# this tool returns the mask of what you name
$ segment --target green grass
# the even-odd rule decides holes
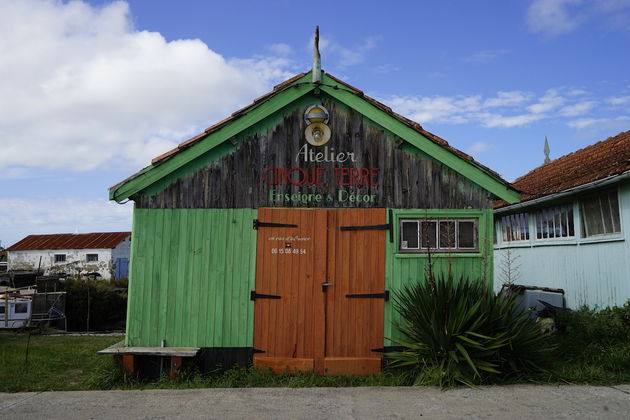
[[[58,391],[90,389],[89,380],[100,369],[115,369],[111,357],[97,355],[96,351],[100,350],[120,341],[122,337],[94,337],[86,336],[82,337],[31,335],[29,344],[28,333],[1,332],[0,337],[0,392],[45,391],[53,390]],[[28,348],[28,362],[26,356],[27,342]]]
[[[185,369],[179,375],[177,379],[173,380],[165,376],[155,381],[140,381],[136,379],[125,378],[121,373],[103,370],[100,375],[95,376],[92,385],[101,389],[180,389],[203,388],[241,388],[264,387],[286,387],[290,388],[309,387],[353,387],[376,386],[399,386],[407,384],[405,375],[399,373],[387,372],[366,376],[320,376],[310,373],[301,373],[294,375],[275,375],[268,371],[261,371],[252,367],[247,368],[236,368],[224,371],[219,370],[203,374],[193,369]]]
[[[442,373],[435,369],[426,369],[419,378],[401,370],[387,370],[382,374],[367,376],[317,376],[312,374],[286,375],[275,375],[252,368],[235,369],[224,371],[215,371],[203,374],[190,367],[186,367],[175,380],[165,378],[155,381],[143,381],[125,376],[109,356],[98,356],[95,352],[119,341],[123,337],[61,336],[31,335],[29,347],[28,363],[25,363],[28,333],[2,332],[0,336],[0,392],[124,389],[262,387],[344,387],[367,386],[394,386],[411,385],[414,381],[419,385],[439,385]],[[547,373],[514,375],[495,383],[525,383],[548,384],[569,383],[576,384],[611,385],[630,382],[630,303],[623,307],[596,312],[584,308],[567,317],[559,316],[556,320],[557,330],[555,336],[558,345],[551,368]]]

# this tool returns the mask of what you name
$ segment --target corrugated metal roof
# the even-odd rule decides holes
[[[61,249],[109,249],[114,248],[120,243],[130,236],[132,232],[108,232],[104,233],[66,234],[29,235],[7,249],[7,251],[28,250]]]
[[[525,201],[550,195],[606,178],[624,173],[630,170],[630,130],[619,134],[556,159],[533,170],[515,180],[513,186],[521,192],[521,200]],[[503,201],[497,201],[495,208],[507,206],[507,203]]]

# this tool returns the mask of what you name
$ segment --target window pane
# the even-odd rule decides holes
[[[612,232],[617,233],[621,232],[620,222],[619,207],[618,200],[617,191],[611,191],[609,194],[609,207],[610,205],[609,211],[612,222],[612,228],[613,228]]]
[[[437,248],[437,222],[433,221],[423,221],[421,224],[421,240],[422,248]]]
[[[440,233],[439,248],[455,248],[455,227],[456,225],[454,221],[439,221],[440,229]]]
[[[564,238],[574,236],[573,215],[572,204],[568,204],[566,205],[558,206],[542,210],[536,213],[536,217],[537,239],[543,239]]]
[[[419,249],[419,233],[418,231],[419,225],[418,221],[402,221],[401,236],[401,249]]]
[[[458,240],[459,248],[476,248],[475,241],[475,223],[471,221],[460,221],[458,226],[459,230],[459,236]]]
[[[86,260],[89,262],[93,262],[98,261],[98,254],[86,254]]]
[[[15,313],[27,313],[27,304],[25,303],[19,303],[15,304]]]
[[[502,217],[501,219],[502,237],[505,242],[512,241],[529,240],[529,217],[527,213],[520,213]]]
[[[5,306],[0,306],[0,314],[4,314],[5,312]]]
[[[587,197],[580,200],[581,218],[582,219],[583,237],[587,237],[615,233],[619,233],[620,231],[618,198],[616,191],[608,191],[596,196]]]

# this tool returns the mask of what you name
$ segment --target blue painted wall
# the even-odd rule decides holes
[[[595,308],[603,308],[609,306],[621,306],[630,299],[630,181],[625,181],[618,185],[621,226],[621,234],[604,236],[597,239],[589,238],[581,238],[581,223],[577,197],[573,198],[574,206],[574,224],[576,231],[575,238],[558,241],[549,240],[543,241],[536,240],[535,227],[530,222],[530,240],[502,244],[500,238],[501,232],[500,227],[494,226],[500,242],[494,246],[494,279],[495,289],[499,290],[506,279],[504,271],[508,259],[515,268],[512,280],[515,284],[531,285],[564,289],[567,307],[575,308],[585,305]],[[517,212],[530,212],[534,209],[522,209]],[[495,215],[495,220],[499,220],[502,215]]]

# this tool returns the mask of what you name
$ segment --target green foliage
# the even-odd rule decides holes
[[[126,316],[127,302],[127,295],[116,292],[114,284],[105,281],[70,279],[65,282],[66,298],[66,314],[68,321],[68,329],[72,331],[95,331],[123,327]],[[89,301],[89,327],[88,324],[88,299]]]
[[[393,361],[392,366],[405,368],[415,384],[436,384],[442,387],[449,387],[461,384],[473,386],[527,373],[544,371],[550,360],[554,347],[547,334],[543,334],[527,313],[515,315],[514,304],[515,296],[502,293],[495,296],[484,282],[465,279],[456,281],[451,277],[434,279],[430,275],[428,281],[407,286],[394,295],[394,307],[401,315],[402,323],[396,326],[407,338],[397,343],[405,347],[403,351],[387,354]]]
[[[585,307],[573,312],[560,312],[555,314],[556,330],[556,339],[559,346],[557,354],[558,360],[554,374],[566,382],[599,384],[622,383],[630,383],[630,300],[622,307],[607,308],[599,311]]]

